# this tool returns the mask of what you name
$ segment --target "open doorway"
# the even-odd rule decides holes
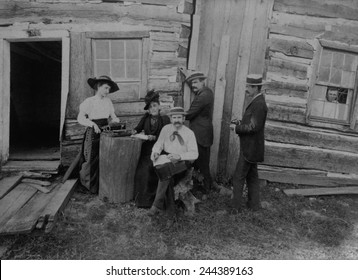
[[[15,160],[54,160],[60,158],[60,144],[59,139],[61,112],[61,72],[62,50],[61,41],[38,41],[34,42],[10,42],[10,141],[9,158]]]

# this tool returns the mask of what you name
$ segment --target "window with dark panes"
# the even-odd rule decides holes
[[[120,99],[136,99],[140,98],[142,78],[142,39],[95,39],[93,44],[94,54],[94,72],[95,76],[106,75],[111,77],[118,85],[120,89],[121,95],[118,95]]]
[[[320,54],[317,77],[312,89],[310,118],[313,119],[345,124],[349,123],[355,97],[354,96],[355,81],[357,73],[358,58],[358,54],[350,52],[323,47]]]

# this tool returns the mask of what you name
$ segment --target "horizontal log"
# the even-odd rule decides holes
[[[312,59],[313,58],[314,50],[312,46],[306,42],[297,41],[280,39],[278,38],[270,38],[269,40],[269,44],[270,50],[277,51],[284,53],[286,55]]]
[[[353,176],[348,175],[342,176],[342,174],[332,174],[328,172],[315,170],[297,169],[271,166],[259,165],[259,178],[267,180],[271,182],[286,183],[298,185],[318,186],[329,187],[337,187],[358,185],[358,178]]]
[[[181,83],[177,82],[169,82],[169,80],[167,79],[156,79],[150,78],[148,84],[148,88],[152,88],[159,91],[170,92],[177,92],[181,91],[181,87],[182,87]]]
[[[180,38],[184,38],[188,39],[191,33],[191,30],[189,26],[182,24],[181,27],[180,34]]]
[[[178,50],[179,46],[179,41],[175,42],[176,41],[159,41],[153,40],[151,46],[152,51],[165,52],[174,52]]]
[[[148,5],[144,6],[140,5],[121,5],[117,3],[110,3],[94,4],[88,3],[79,5],[71,3],[54,3],[50,5],[49,4],[32,2],[17,2],[8,1],[4,2],[0,2],[0,23],[11,23],[27,21],[32,22],[42,22],[44,18],[49,20],[63,17],[63,20],[70,19],[74,22],[78,22],[82,20],[88,20],[92,22],[101,22],[118,21],[124,18],[131,18],[140,21],[154,19],[158,21],[173,21],[190,23],[190,15],[177,13],[175,6],[160,6]]]
[[[307,99],[300,97],[294,97],[283,95],[280,96],[278,95],[265,94],[265,98],[267,103],[275,104],[285,106],[296,107],[305,109],[307,104]]]
[[[186,59],[184,58],[179,58],[175,52],[153,52],[153,54],[150,60],[150,66],[151,68],[160,69],[165,69],[175,67],[185,67],[186,65]]]
[[[317,31],[308,29],[301,27],[290,26],[284,25],[275,24],[271,24],[270,27],[270,33],[273,34],[289,35],[288,36],[294,35],[295,37],[307,39],[313,39],[323,32],[324,31]]]
[[[286,12],[287,13],[313,16],[333,18],[340,18],[354,20],[358,20],[358,7],[355,1],[349,0],[332,1],[310,0],[303,0],[299,1],[293,0],[276,0],[274,4],[274,11]]]
[[[314,169],[335,172],[346,173],[348,174],[357,172],[358,168],[358,154],[352,153],[312,147],[266,141],[265,148],[265,159],[264,164],[269,165],[284,167],[308,169]]]
[[[156,68],[152,67],[155,66],[151,64],[150,66],[151,68],[149,70],[149,76],[172,76],[177,75],[178,71],[178,69],[177,67],[165,68]]]
[[[334,150],[350,152],[354,153],[358,152],[358,136],[355,136],[342,133],[339,133],[335,131],[324,131],[323,129],[319,129],[295,125],[291,125],[273,122],[267,122],[265,129],[265,138],[270,141],[284,143],[323,148]]]
[[[179,33],[169,32],[150,32],[150,39],[154,41],[163,41],[170,42],[168,41],[177,42],[179,41]]]
[[[178,5],[180,1],[181,0],[125,0],[125,2],[126,2],[131,3],[129,2],[136,3],[145,4],[163,6],[169,6]],[[102,0],[102,2],[114,3],[118,3],[124,2],[123,0]]]
[[[264,85],[263,90],[268,94],[272,95],[285,96],[294,97],[298,97],[306,99],[308,95],[308,86],[283,82],[273,81],[271,81]]]
[[[281,105],[273,103],[267,103],[268,109],[268,113],[267,118],[270,120],[274,120],[286,122],[299,123],[303,124],[306,123],[306,109],[297,107],[292,107],[287,104],[286,106]]]
[[[288,61],[277,59],[272,58],[269,62],[268,67],[268,72],[272,72],[276,74],[280,74],[284,76],[292,76],[299,79],[307,79],[307,65],[300,64]]]

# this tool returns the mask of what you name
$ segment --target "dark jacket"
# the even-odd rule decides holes
[[[210,147],[213,143],[213,130],[212,117],[214,98],[213,92],[209,88],[204,86],[195,96],[188,111],[185,119],[190,121],[190,129],[194,132],[198,144],[204,147]]]
[[[240,124],[237,124],[235,131],[239,135],[240,139],[240,151],[242,152],[245,159],[250,162],[260,162],[264,161],[264,129],[266,120],[267,112],[267,107],[263,94],[257,97],[250,103],[245,111],[243,118]]]
[[[160,133],[162,128],[166,125],[170,123],[170,121],[169,117],[165,115],[161,116],[162,115],[158,116],[158,120],[156,126],[154,127],[151,126],[151,116],[149,113],[145,113],[145,114],[134,129],[135,130],[139,133],[140,133],[144,130],[145,135],[154,135],[158,139]],[[141,154],[141,155],[145,156],[150,155],[152,151],[152,147],[153,147],[156,141],[144,141],[142,145]]]

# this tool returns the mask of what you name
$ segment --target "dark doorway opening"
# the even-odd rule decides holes
[[[61,64],[62,56],[61,41],[42,41],[40,42],[16,42],[10,43],[11,58],[10,77],[10,159],[28,160],[39,159],[58,159],[60,147],[59,137],[61,110]]]

